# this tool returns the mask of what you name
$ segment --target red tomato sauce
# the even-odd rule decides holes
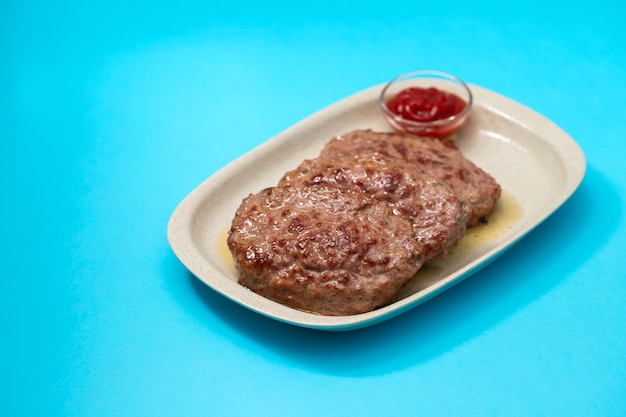
[[[447,118],[455,115],[461,112],[466,106],[466,102],[455,94],[443,91],[433,87],[427,88],[411,87],[401,91],[393,98],[387,102],[387,106],[391,112],[404,118],[410,120],[417,122],[429,122]]]

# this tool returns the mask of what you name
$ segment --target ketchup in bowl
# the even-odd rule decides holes
[[[444,138],[456,132],[464,123],[468,117],[472,102],[472,96],[468,87],[459,79],[449,74],[433,71],[418,71],[398,77],[385,86],[381,94],[380,103],[384,114],[387,120],[396,130],[413,134],[438,138]]]
[[[387,106],[391,112],[408,120],[412,120],[418,122],[429,122],[447,118],[455,115],[461,112],[466,106],[466,102],[455,94],[440,90],[433,87],[427,88],[415,87],[411,87],[403,90],[393,98],[387,102]]]

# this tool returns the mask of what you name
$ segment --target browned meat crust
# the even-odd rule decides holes
[[[491,176],[473,163],[464,157],[453,142],[446,142],[395,133],[384,133],[367,130],[357,130],[332,139],[322,151],[320,156],[327,159],[335,158],[341,155],[357,156],[367,152],[376,152],[387,157],[396,158],[414,165],[420,168],[428,174],[446,183],[456,192],[471,203],[472,214],[468,222],[468,226],[479,224],[491,212],[496,201],[500,197],[501,188]]]
[[[298,187],[308,184],[329,184],[340,188],[363,192],[382,202],[389,204],[395,213],[411,221],[416,237],[425,250],[425,263],[431,263],[446,256],[449,249],[458,243],[465,233],[466,225],[471,213],[468,202],[458,197],[454,191],[440,181],[426,174],[420,169],[397,159],[390,158],[374,153],[365,152],[356,157],[341,155],[331,158],[319,158],[305,161],[296,169],[286,173],[280,181],[278,186],[289,186]]]
[[[236,262],[240,275],[240,283],[263,296],[291,306],[328,315],[345,315],[366,312],[394,301],[399,288],[411,278],[424,262],[423,250],[415,238],[410,221],[394,214],[389,206],[362,193],[319,184],[299,187],[277,187],[269,188],[245,198],[235,215],[227,242]]]

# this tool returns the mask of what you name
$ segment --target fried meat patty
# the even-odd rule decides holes
[[[327,315],[346,315],[366,312],[395,301],[398,291],[421,267],[424,261],[423,249],[416,239],[410,221],[394,214],[389,205],[373,198],[364,193],[323,184],[307,185],[299,187],[271,187],[246,197],[236,212],[227,241],[228,246],[236,262],[241,284],[261,295],[290,306]]]
[[[299,187],[309,184],[327,184],[345,189],[363,192],[376,199],[390,205],[394,213],[411,221],[418,242],[425,248],[425,263],[431,263],[446,256],[450,248],[457,244],[466,232],[466,224],[471,214],[469,203],[460,197],[448,186],[414,166],[399,160],[370,152],[365,152],[356,157],[341,155],[330,158],[318,158],[303,161],[296,169],[286,173],[279,182],[279,186]]]
[[[470,202],[472,213],[466,225],[471,226],[479,224],[492,210],[494,205],[501,193],[501,188],[494,178],[463,156],[454,143],[394,133],[375,132],[371,130],[357,130],[333,138],[323,149],[319,157],[327,159],[336,158],[340,155],[357,156],[369,152],[376,152],[387,157],[396,158],[418,167],[428,174],[446,183],[458,194]]]

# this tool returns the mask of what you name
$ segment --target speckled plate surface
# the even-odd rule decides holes
[[[236,271],[225,244],[226,235],[235,212],[244,197],[276,183],[285,171],[295,168],[304,159],[317,156],[322,147],[334,136],[356,129],[390,130],[381,113],[377,100],[383,85],[360,92],[312,115],[229,164],[199,185],[176,208],[168,224],[168,239],[173,250],[182,263],[197,277],[215,290],[237,303],[261,314],[294,325],[325,330],[350,330],[378,323],[410,309],[464,279],[488,263],[538,225],[566,201],[581,183],[586,169],[585,157],[579,146],[563,130],[541,115],[507,98],[477,86],[470,86],[474,96],[474,108],[468,123],[457,133],[456,141],[464,155],[495,177],[502,187],[503,195],[487,225],[469,229],[467,235],[446,259],[424,268],[402,289],[398,302],[365,314],[336,317],[323,316],[291,308],[260,296],[238,284]]]

